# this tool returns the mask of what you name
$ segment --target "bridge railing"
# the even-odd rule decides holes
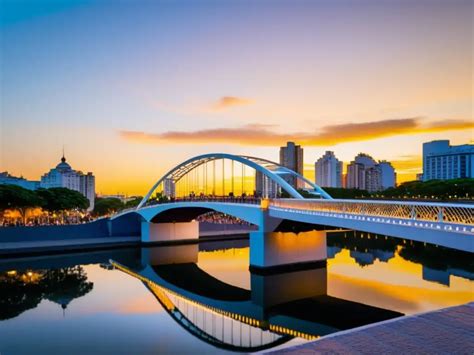
[[[299,210],[339,213],[363,216],[384,217],[431,222],[474,225],[474,204],[429,203],[417,202],[393,201],[348,200],[336,200],[306,199],[302,200],[292,199],[274,199],[270,201],[270,207]]]
[[[173,203],[186,202],[217,202],[226,203],[249,204],[253,204],[257,205],[261,203],[261,198],[251,197],[234,197],[204,196],[198,196],[194,197],[185,197],[175,198],[167,200],[158,201],[158,200],[153,201],[149,201],[143,208],[161,204]]]

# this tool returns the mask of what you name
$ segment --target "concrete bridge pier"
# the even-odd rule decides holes
[[[199,236],[199,222],[195,221],[185,222],[156,223],[145,221],[141,221],[141,239],[143,243],[163,242],[167,242],[191,240],[198,240]]]
[[[266,274],[276,272],[306,269],[311,267],[322,266],[326,265],[327,254],[326,235],[326,231],[290,232],[266,232],[259,231],[250,233],[250,270],[253,272]]]

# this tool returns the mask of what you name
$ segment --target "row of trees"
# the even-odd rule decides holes
[[[85,211],[89,206],[89,200],[79,192],[65,188],[60,188],[40,189],[32,191],[15,185],[0,185],[0,214],[7,210],[18,211],[22,218],[24,223],[26,222],[27,211],[39,208],[46,212],[50,213],[61,214],[66,211],[78,210]],[[92,214],[96,216],[101,216],[110,214],[125,209],[137,206],[143,197],[136,197],[124,204],[119,198],[96,198],[94,210]]]
[[[334,198],[348,199],[375,198],[404,199],[415,199],[458,200],[472,200],[474,197],[474,179],[469,179],[464,179],[441,180],[419,181],[412,181],[403,183],[396,187],[379,192],[370,193],[365,190],[337,188],[323,188]]]
[[[474,179],[466,179],[438,180],[432,180],[424,182],[420,181],[412,181],[403,183],[395,188],[388,189],[382,192],[383,196],[391,198],[413,198],[436,199],[450,200],[451,199],[474,199]]]
[[[124,209],[135,207],[139,204],[142,199],[142,196],[138,196],[124,203],[120,199],[116,198],[96,198],[95,200],[93,214],[96,216],[100,216],[109,215]]]
[[[65,188],[60,188],[40,189],[33,191],[14,185],[0,185],[0,211],[11,210],[18,210],[24,221],[28,210],[36,208],[40,208],[44,211],[58,213],[69,210],[86,210],[89,206],[89,200],[79,192]]]

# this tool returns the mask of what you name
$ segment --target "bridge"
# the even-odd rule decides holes
[[[155,183],[137,207],[121,212],[110,219],[111,234],[125,226],[136,225],[143,243],[187,241],[199,239],[199,223],[195,218],[207,212],[218,212],[235,217],[257,227],[258,231],[250,233],[251,255],[251,265],[257,268],[265,268],[288,264],[312,262],[325,259],[325,234],[321,232],[317,241],[282,241],[269,236],[284,220],[320,226],[356,230],[428,243],[456,249],[474,252],[474,204],[464,204],[368,200],[346,200],[334,199],[322,188],[295,172],[269,160],[253,157],[218,153],[197,156],[180,164],[169,171]]]

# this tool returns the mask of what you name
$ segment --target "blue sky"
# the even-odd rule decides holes
[[[1,1],[1,85],[2,147],[0,169],[35,178],[55,164],[64,145],[73,168],[94,171],[98,177],[99,192],[142,192],[165,170],[194,154],[216,151],[253,154],[276,160],[279,146],[287,134],[305,142],[305,161],[311,165],[326,149],[334,150],[341,159],[348,162],[361,150],[377,158],[397,161],[400,176],[414,177],[423,141],[445,138],[457,143],[468,143],[472,137],[472,1],[417,1],[146,1]],[[337,138],[325,131],[359,131],[356,137]],[[388,136],[371,130],[373,121],[385,125]],[[178,138],[183,134],[192,136],[188,143]],[[255,139],[252,132],[262,137],[268,133],[268,139]]]

